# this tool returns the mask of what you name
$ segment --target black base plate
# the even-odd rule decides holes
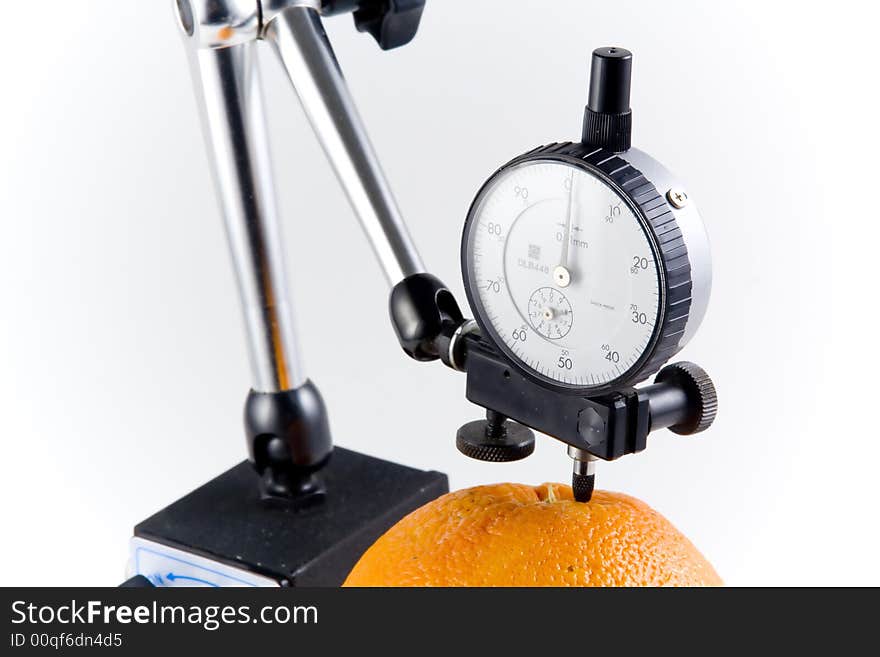
[[[446,474],[431,471],[425,472],[337,447],[327,465],[321,472],[327,493],[323,502],[303,509],[260,500],[259,479],[248,460],[239,464],[136,526],[135,535],[273,578],[284,586],[339,586],[363,552],[383,533],[405,515],[449,490]]]

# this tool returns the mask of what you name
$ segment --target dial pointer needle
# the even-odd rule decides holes
[[[571,281],[571,275],[568,266],[569,254],[573,216],[573,199],[574,177],[574,171],[572,171],[569,180],[569,189],[567,215],[563,241],[562,253],[560,263],[554,270],[554,279],[558,287],[567,288]]]

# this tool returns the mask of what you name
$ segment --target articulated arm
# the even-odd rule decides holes
[[[283,11],[266,25],[265,37],[274,44],[308,117],[354,209],[393,290],[390,299],[390,314],[395,331],[405,352],[417,361],[441,360],[454,367],[450,342],[464,319],[450,291],[436,278],[427,273],[409,234],[364,128],[316,11],[307,7],[295,7]]]
[[[424,271],[423,263],[410,237],[388,183],[380,166],[323,28],[318,12],[310,6],[294,6],[284,10],[267,23],[264,30],[264,38],[273,44],[285,68],[310,122],[374,250],[389,283],[393,285],[410,275]]]
[[[269,496],[293,497],[314,494],[317,486],[311,474],[322,467],[333,449],[325,407],[317,388],[307,379],[300,361],[283,255],[260,77],[255,54],[259,39],[271,42],[373,248],[389,284],[399,290],[396,307],[410,309],[392,314],[402,344],[409,354],[422,360],[440,357],[442,349],[436,340],[463,319],[449,291],[426,274],[353,102],[321,22],[320,13],[353,12],[357,28],[371,33],[384,49],[405,44],[415,35],[425,0],[174,0],[174,7],[189,55],[208,149],[237,278],[246,326],[253,381],[244,412],[250,458],[263,479],[263,493]],[[435,294],[425,296],[426,286]]]

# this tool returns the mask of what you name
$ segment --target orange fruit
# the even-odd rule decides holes
[[[369,547],[351,572],[343,586],[717,586],[723,584],[713,568],[697,550],[668,520],[639,500],[622,494],[596,491],[588,504],[574,501],[570,486],[549,483],[536,487],[513,484],[499,484],[473,488],[446,494],[406,516]]]

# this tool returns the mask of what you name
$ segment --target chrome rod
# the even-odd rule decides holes
[[[338,177],[389,282],[392,286],[410,275],[424,271],[424,266],[410,236],[365,130],[325,32],[318,12],[312,7],[302,5],[284,8],[264,26],[263,38],[273,43],[303,106],[304,110]]]
[[[254,390],[258,392],[277,392],[300,387],[306,380],[299,362],[296,335],[288,296],[281,238],[273,182],[255,39],[224,47],[189,48],[193,76],[202,115],[202,122],[233,260],[245,318]]]

